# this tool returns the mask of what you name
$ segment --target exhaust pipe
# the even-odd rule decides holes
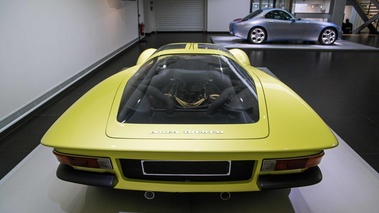
[[[149,200],[151,200],[155,198],[155,193],[151,191],[147,191],[144,193],[144,197]]]
[[[230,199],[231,198],[231,194],[228,192],[224,192],[220,193],[220,198],[225,201]]]

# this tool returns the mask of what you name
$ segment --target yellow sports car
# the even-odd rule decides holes
[[[42,144],[51,147],[60,164],[57,171],[57,177],[63,180],[82,184],[152,192],[222,192],[253,191],[304,186],[318,183],[323,178],[318,165],[323,157],[325,149],[336,147],[338,143],[333,133],[317,114],[297,95],[279,80],[269,74],[251,66],[248,56],[242,50],[236,49],[228,50],[213,44],[199,43],[177,43],[166,45],[158,49],[147,49],[139,57],[135,66],[124,70],[103,81],[82,97],[62,115],[43,137]]]

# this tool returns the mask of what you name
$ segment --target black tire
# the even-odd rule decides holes
[[[325,45],[332,45],[337,39],[338,35],[336,29],[332,28],[326,28],[322,30],[320,34],[319,39],[320,44]]]
[[[267,32],[264,28],[260,27],[255,27],[250,30],[248,34],[248,42],[254,44],[261,44],[266,42],[267,38]]]

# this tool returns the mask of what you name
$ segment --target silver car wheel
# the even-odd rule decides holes
[[[328,29],[324,29],[321,33],[320,38],[319,40],[321,44],[326,45],[330,45],[334,43],[336,41],[337,37],[337,33],[334,29],[330,28],[326,28]]]
[[[266,33],[264,29],[257,27],[258,28],[254,28],[250,31],[249,35],[249,39],[248,39],[250,43],[259,44],[263,43],[266,39]]]

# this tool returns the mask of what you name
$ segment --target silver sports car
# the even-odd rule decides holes
[[[273,41],[287,41],[291,40],[310,41],[317,41],[321,44],[326,45],[331,45],[342,36],[342,30],[338,25],[328,22],[321,22],[297,19],[297,18],[285,10],[276,8],[268,8],[266,9],[258,10],[243,18],[236,19],[230,23],[229,28],[230,33],[238,37],[245,39],[250,43],[257,44]]]

